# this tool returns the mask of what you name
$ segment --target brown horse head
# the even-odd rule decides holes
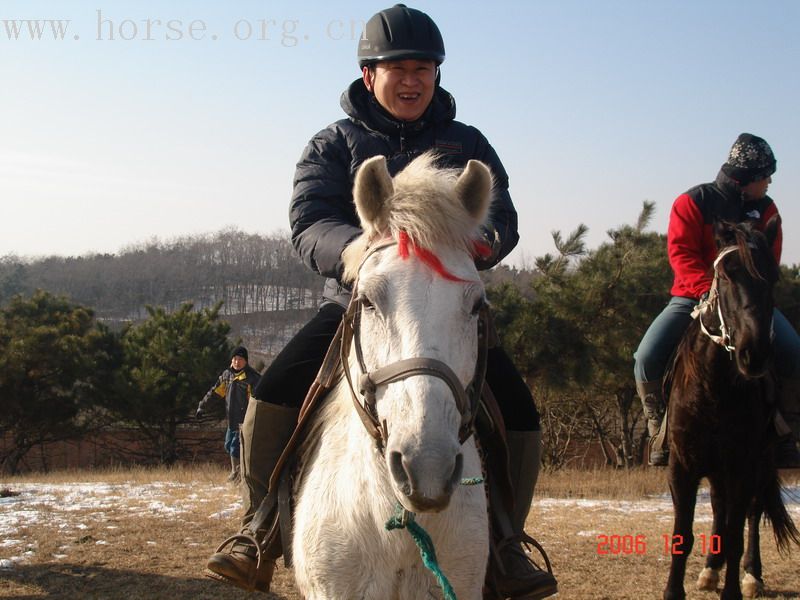
[[[773,288],[779,277],[779,269],[772,250],[779,224],[779,217],[772,218],[762,234],[748,223],[735,224],[717,221],[714,228],[714,236],[719,250],[717,259],[714,264],[714,282],[712,286],[711,300],[716,303],[715,317],[728,350],[734,354],[738,371],[746,378],[762,377],[768,369],[772,346]]]

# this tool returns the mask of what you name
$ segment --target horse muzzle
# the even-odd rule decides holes
[[[437,457],[435,452],[411,455],[396,450],[387,452],[387,459],[393,486],[398,499],[407,510],[418,513],[429,512],[439,512],[447,508],[454,490],[460,481],[463,469],[463,456],[460,451],[448,460],[442,460],[441,455]]]

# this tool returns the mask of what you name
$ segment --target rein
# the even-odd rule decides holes
[[[457,408],[462,418],[459,430],[459,442],[463,444],[473,434],[473,427],[484,382],[488,347],[488,307],[482,306],[478,322],[478,356],[473,379],[465,389],[452,369],[443,361],[426,357],[412,357],[369,371],[364,360],[360,340],[360,319],[364,303],[357,294],[358,280],[353,285],[353,295],[343,318],[343,328],[340,356],[344,373],[356,411],[369,434],[374,438],[381,452],[385,447],[389,432],[385,420],[381,423],[377,418],[376,399],[377,387],[417,375],[434,376],[445,382],[453,393]],[[361,373],[358,383],[358,394],[352,378],[349,362],[350,349],[353,344]],[[372,254],[398,244],[392,239],[374,245],[362,259],[360,269]]]

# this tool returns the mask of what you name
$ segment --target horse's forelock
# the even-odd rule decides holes
[[[395,192],[391,200],[389,223],[390,234],[397,239],[401,231],[406,233],[415,246],[428,249],[441,245],[462,249],[472,254],[474,241],[479,238],[476,224],[456,193],[456,183],[461,172],[457,169],[441,168],[436,165],[437,157],[434,152],[426,152],[407,165],[394,179]]]
[[[456,193],[456,184],[461,170],[437,167],[437,156],[435,152],[426,152],[415,159],[393,178],[394,193],[389,200],[388,231],[377,231],[368,223],[364,224],[364,233],[348,245],[342,256],[344,267],[343,279],[351,283],[355,278],[363,256],[370,245],[384,236],[399,240],[401,235],[405,235],[414,247],[427,250],[442,246],[462,249],[471,255],[480,254],[484,250],[475,244],[480,241],[479,229]]]
[[[730,244],[736,246],[741,263],[751,277],[764,281],[771,277],[771,273],[766,277],[760,271],[755,263],[754,250],[765,253],[768,259],[768,263],[772,263],[771,259],[772,255],[765,238],[763,234],[754,228],[749,224],[745,223],[732,226],[730,231],[734,234],[734,243]],[[718,268],[721,273],[726,274],[725,261],[720,261]],[[724,246],[720,251],[724,250]]]

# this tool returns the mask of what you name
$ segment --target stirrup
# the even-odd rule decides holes
[[[662,445],[660,450],[655,448],[658,441],[658,436],[649,438],[647,445],[647,464],[651,467],[666,467],[669,463],[669,448]],[[655,461],[651,458],[654,456],[654,452],[661,457],[661,460]]]
[[[505,538],[496,543],[492,542],[491,565],[488,571],[483,591],[483,600],[505,600],[510,597],[532,597],[542,598],[551,596],[557,593],[557,581],[553,575],[552,566],[546,552],[540,543],[526,533],[522,532]],[[544,588],[545,582],[537,583],[535,589],[527,589],[511,590],[502,581],[510,574],[506,569],[501,556],[505,552],[512,552],[515,556],[512,561],[524,560],[528,565],[532,579],[542,577],[551,579]],[[547,569],[542,569],[532,555],[532,548],[536,548]],[[513,569],[513,565],[507,565]],[[521,595],[515,595],[518,591]]]
[[[256,580],[262,564],[263,550],[260,544],[254,535],[242,532],[231,536],[222,542],[216,550],[214,554],[219,553],[227,546],[232,545],[237,541],[246,541],[255,548],[256,554],[256,567],[249,579],[248,584],[248,591],[252,592],[256,590]]]
[[[500,541],[496,547],[497,553],[497,557],[501,571],[504,573],[505,570],[499,557],[502,549],[510,545],[521,544],[526,548],[525,556],[529,562],[533,565],[536,570],[545,571],[552,575],[552,566],[548,556],[542,545],[531,536],[524,532],[507,537]],[[532,548],[536,549],[544,561],[546,569],[542,569],[540,565],[534,559],[532,555]]]

